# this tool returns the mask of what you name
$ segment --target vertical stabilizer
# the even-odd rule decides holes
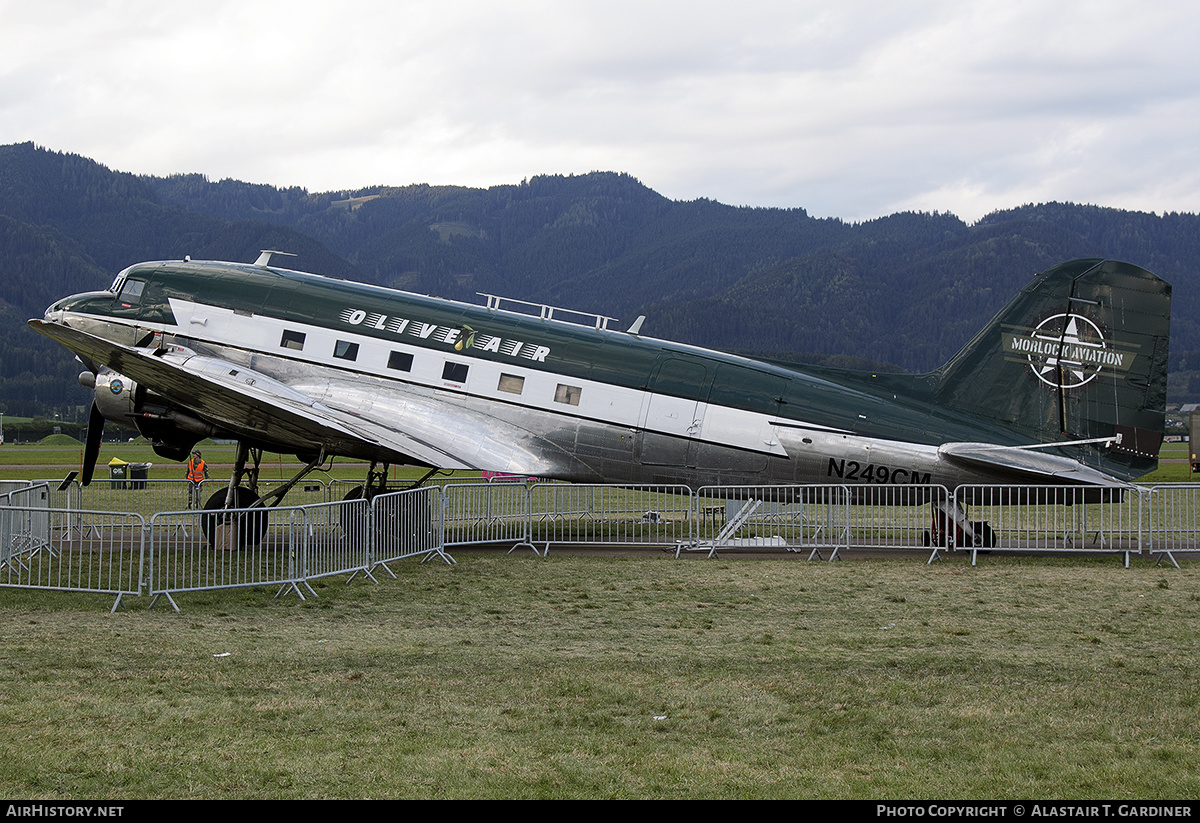
[[[1067,262],[1041,273],[976,336],[935,374],[937,403],[995,422],[1044,443],[1121,436],[1120,446],[1088,446],[1064,452],[1126,480],[1155,469],[1164,423],[1171,286],[1143,268],[1116,261],[1091,259]]]

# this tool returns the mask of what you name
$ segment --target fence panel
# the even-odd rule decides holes
[[[130,480],[126,479],[96,478],[86,487],[74,483],[60,494],[68,494],[68,504],[91,510],[101,509],[137,513],[148,519],[158,512],[189,509],[188,496],[189,483],[185,480]],[[204,494],[215,492],[220,484],[211,481],[203,485]],[[202,508],[204,496],[200,504],[194,508]]]
[[[39,506],[9,506],[0,508],[0,586],[111,594],[116,595],[114,611],[125,595],[141,594],[145,537],[144,520],[138,515],[124,513],[50,509]]]
[[[694,510],[690,488],[680,485],[613,486],[608,485],[540,483],[530,487],[530,543],[544,545],[543,554],[547,553],[551,544],[591,544],[599,546],[643,545],[675,547],[692,539]]]
[[[701,488],[695,496],[696,526],[691,544],[682,548],[691,551],[705,551],[711,556],[722,549],[743,549],[757,551],[776,549],[792,552],[809,552],[809,559],[822,558],[827,554],[833,560],[840,549],[847,547],[849,523],[846,510],[851,491],[844,485],[810,485],[806,486],[714,486]]]
[[[442,526],[443,500],[442,490],[435,486],[417,488],[378,496],[372,501],[371,518],[374,525],[371,558],[371,570],[393,561],[406,558],[437,556],[450,565],[456,562],[445,551]]]
[[[519,483],[481,483],[477,484],[449,484],[442,487],[443,546],[499,542],[513,542],[513,548],[520,546],[533,547],[529,539],[530,495],[526,485]]]
[[[1077,486],[1015,486],[979,485],[958,487],[955,491],[953,508],[945,512],[941,540],[953,550],[971,550],[974,565],[979,551],[1108,552],[1124,554],[1126,566],[1132,553],[1141,553],[1143,493],[1140,489],[1107,489]]]
[[[938,485],[888,484],[851,487],[853,498],[847,512],[848,526],[848,547],[856,549],[904,549],[927,548],[933,546],[937,520],[935,512],[943,509],[952,498],[948,488]]]
[[[265,585],[281,585],[303,597],[298,584],[303,582],[303,550],[304,516],[301,510],[293,508],[254,508],[205,512],[185,511],[158,513],[151,520],[151,542],[149,546],[149,592],[155,598],[165,596],[178,611],[171,594],[180,592]]]
[[[1146,518],[1146,547],[1151,555],[1159,555],[1157,562],[1161,563],[1163,556],[1178,568],[1175,553],[1200,551],[1200,484],[1172,484],[1148,487],[1145,498]]]
[[[305,580],[342,574],[369,573],[371,562],[370,529],[370,505],[368,501],[360,499],[330,503],[313,504],[297,508],[298,541],[300,546],[297,576]]]
[[[36,481],[29,481],[21,480],[17,481],[7,480],[0,480],[0,505],[14,505],[9,498],[10,493],[25,490],[36,484]]]

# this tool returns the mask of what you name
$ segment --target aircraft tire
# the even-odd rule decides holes
[[[995,533],[988,523],[984,521],[978,521],[972,524],[975,535],[974,545],[977,547],[987,548],[991,548],[995,546]]]
[[[342,509],[340,516],[340,525],[348,544],[352,546],[359,546],[368,534],[368,527],[366,521],[358,514],[358,510],[347,507]],[[355,501],[364,498],[364,487],[360,485],[351,489],[343,498],[343,502]]]
[[[252,548],[258,546],[265,536],[268,525],[268,513],[224,512],[227,489],[222,489],[209,497],[204,506],[205,513],[201,516],[201,529],[210,548]],[[243,509],[251,506],[258,497],[249,488],[235,487],[235,508]]]

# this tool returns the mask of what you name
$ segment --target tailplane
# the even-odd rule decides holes
[[[1044,443],[1120,437],[1120,443],[1065,447],[1061,451],[1122,479],[1133,479],[1155,468],[1164,426],[1171,286],[1151,273],[1134,265],[1110,260],[1090,259],[1067,262],[1041,273],[974,338],[934,375],[936,403],[994,422]]]

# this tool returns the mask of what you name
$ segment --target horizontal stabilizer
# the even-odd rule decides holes
[[[940,457],[974,468],[994,472],[998,471],[1014,475],[1014,481],[1029,483],[1050,484],[1071,484],[1120,488],[1132,488],[1130,484],[1087,466],[1073,459],[1019,448],[982,443],[956,442],[944,444],[937,449]]]

